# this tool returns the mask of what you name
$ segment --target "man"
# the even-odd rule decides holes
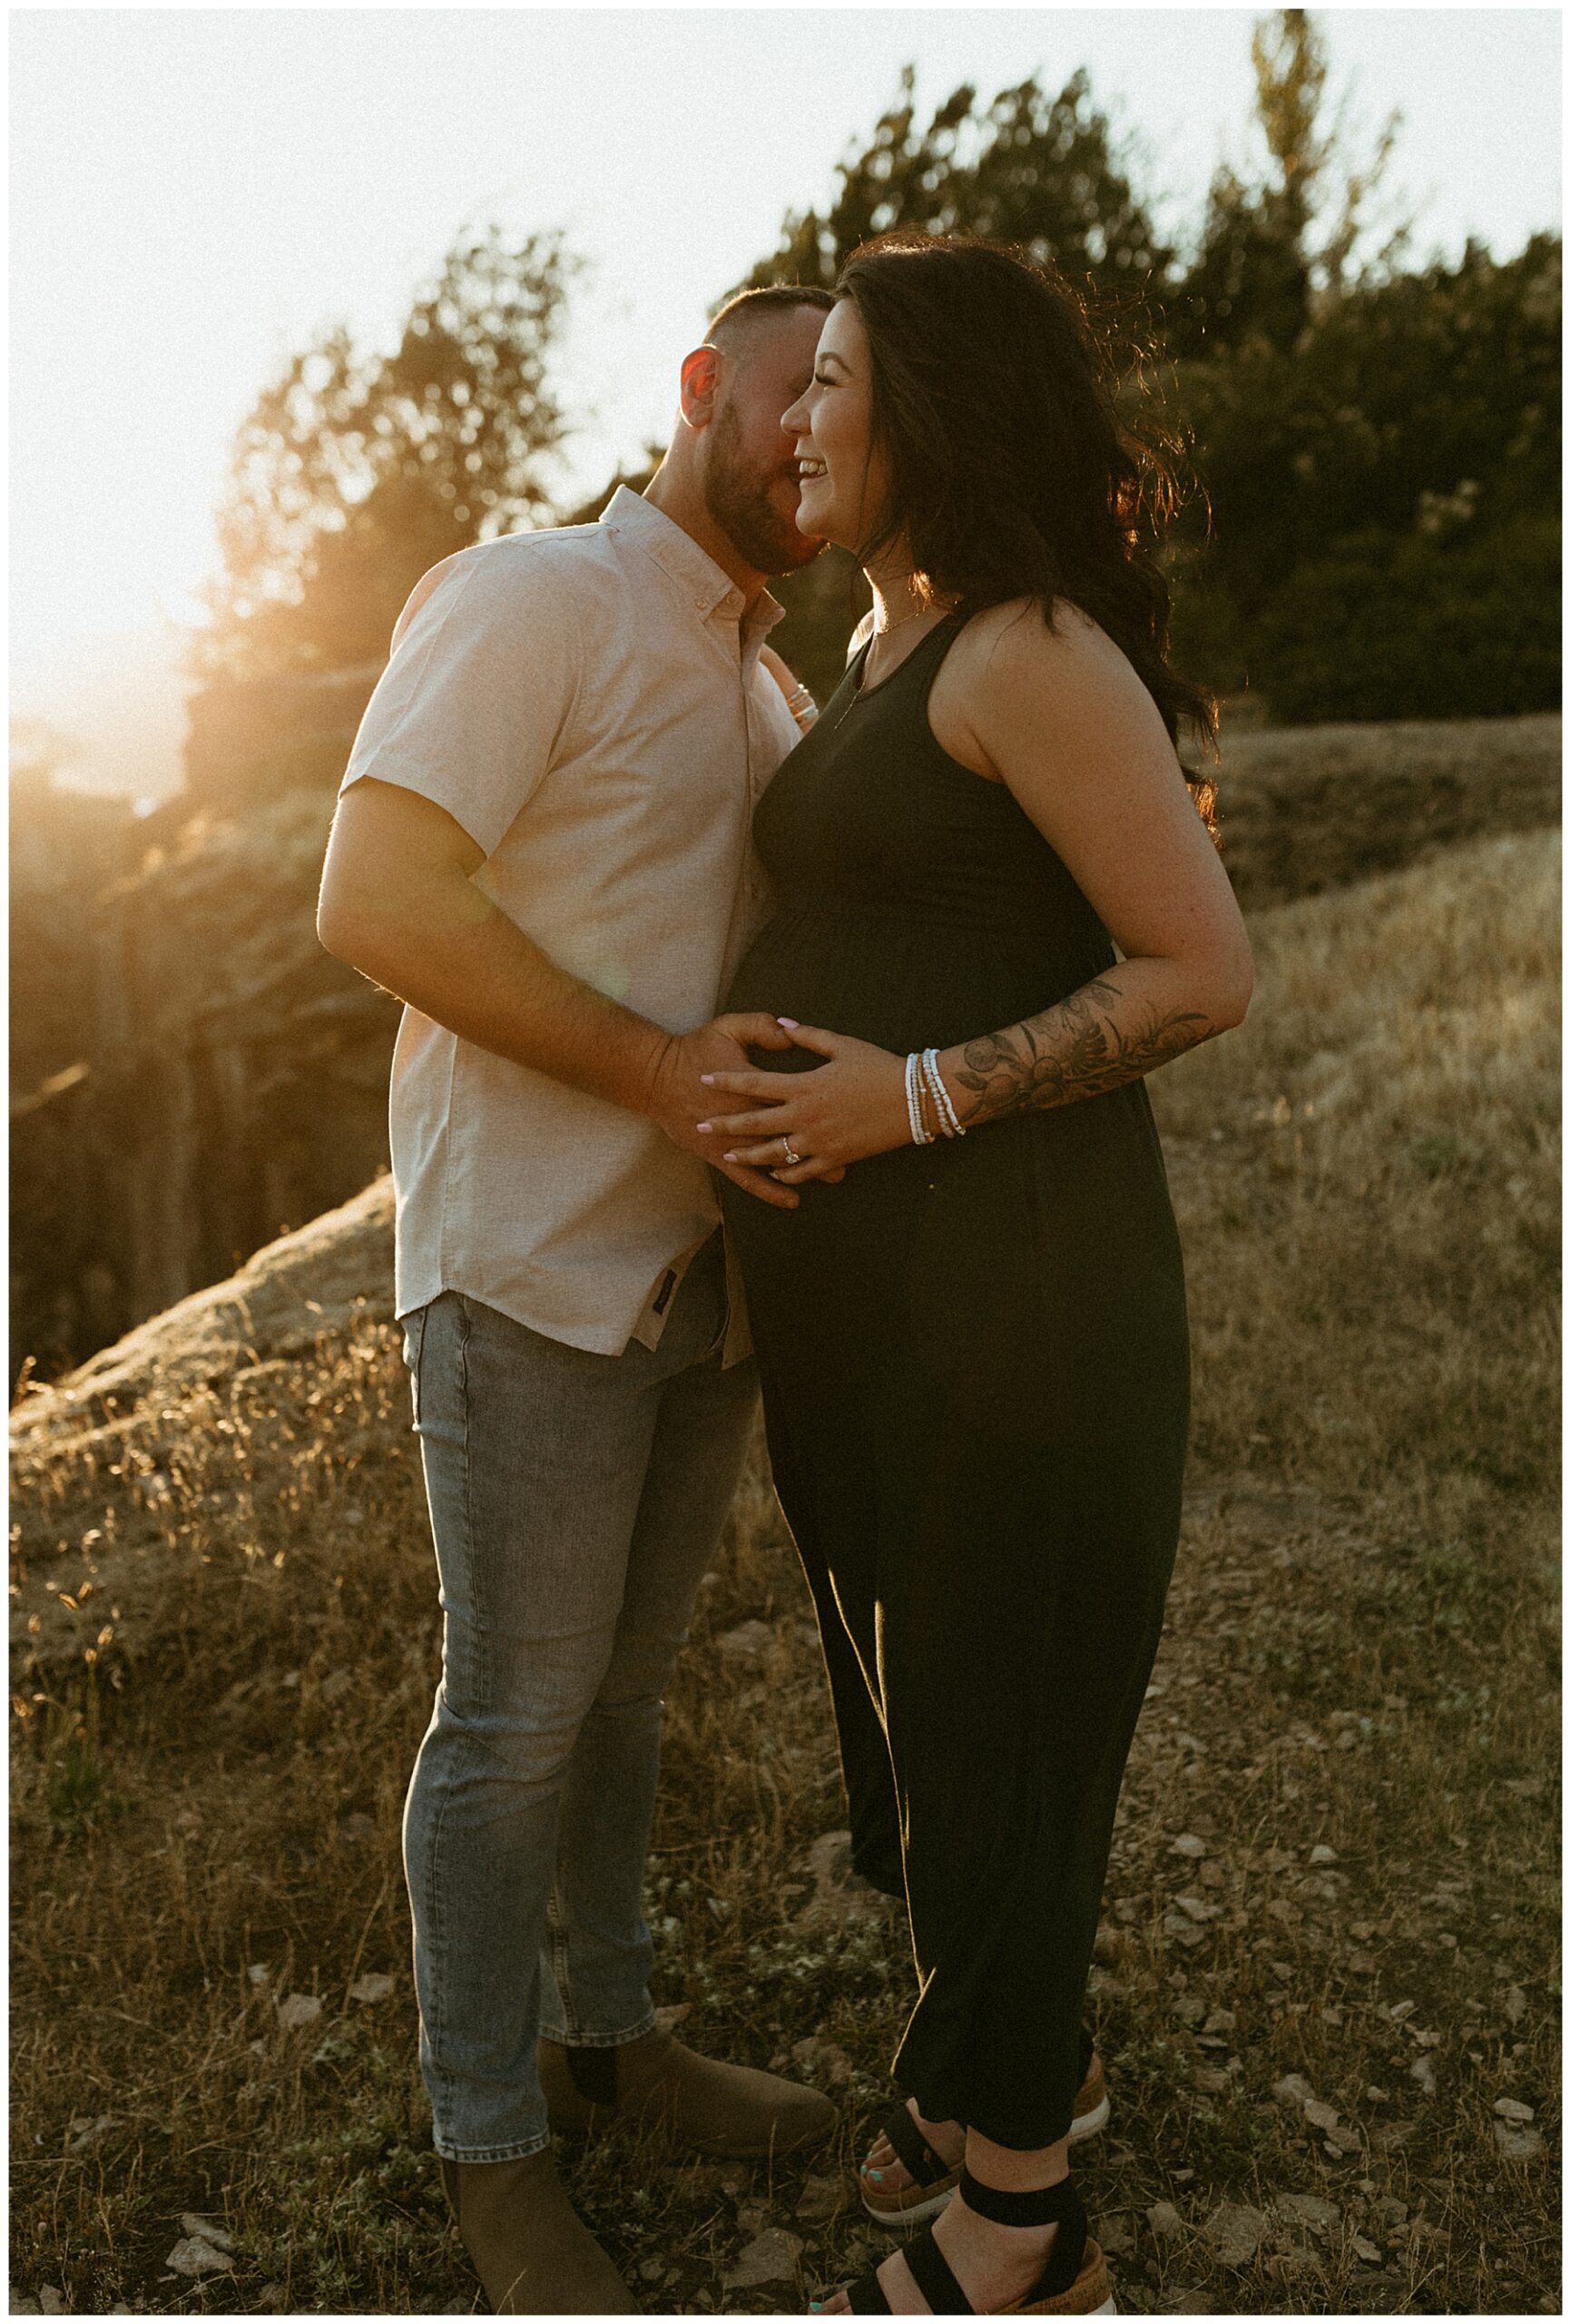
[[[752,806],[798,733],[759,648],[781,610],[763,584],[816,552],[794,526],[799,472],[780,419],[810,378],[826,294],[774,289],[731,301],[682,365],[675,438],[643,497],[619,488],[598,525],[506,537],[449,557],[416,588],[354,744],[328,851],[317,925],[325,946],[405,1000],[389,1103],[397,1207],[397,1283],[445,1610],[443,1677],[411,1781],[403,1826],[425,2076],[445,2190],[496,2312],[621,2312],[635,2303],[555,2178],[549,2131],[653,2112],[704,2152],[779,2153],[826,2136],[834,2113],[821,2095],[775,2077],[702,2058],[654,2027],[640,1895],[656,1785],[661,1698],[732,1495],[755,1408],[755,1376],[697,1124],[707,1109],[700,1073],[744,1062],[744,1043],[790,1044],[767,1018],[710,1019],[762,903],[749,834]],[[727,1168],[756,1197],[791,1206],[799,1197],[761,1172]]]

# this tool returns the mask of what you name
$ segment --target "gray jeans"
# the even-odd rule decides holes
[[[466,1295],[448,1291],[404,1320],[444,1614],[443,1672],[407,1794],[402,1831],[420,2021],[420,2059],[439,2154],[459,2162],[505,2161],[540,2152],[549,2136],[534,2049],[538,2033],[582,2045],[615,2046],[651,2029],[651,1945],[640,1902],[657,1780],[662,1698],[739,1478],[757,1396],[753,1362],[720,1368],[727,1302],[719,1232],[684,1274],[657,1351],[633,1343],[616,1357],[582,1351],[536,1334]]]

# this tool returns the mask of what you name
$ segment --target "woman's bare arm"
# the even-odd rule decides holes
[[[1049,1009],[939,1053],[938,1067],[967,1126],[1023,1110],[1058,1105],[1120,1086],[1241,1021],[1252,993],[1252,964],[1242,915],[1152,699],[1124,656],[1096,625],[1068,606],[1060,608],[1051,633],[1034,605],[1012,605],[979,616],[954,647],[942,696],[935,686],[933,724],[940,740],[976,771],[1005,783],[1064,862],[1124,958]]]

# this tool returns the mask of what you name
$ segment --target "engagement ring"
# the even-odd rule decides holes
[[[782,1137],[783,1158],[788,1165],[794,1166],[800,1165],[803,1158],[794,1152],[789,1137]]]

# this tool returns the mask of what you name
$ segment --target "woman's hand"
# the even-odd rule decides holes
[[[714,1115],[697,1128],[713,1137],[717,1152],[731,1162],[768,1168],[782,1184],[794,1185],[814,1178],[836,1181],[853,1162],[911,1141],[905,1091],[905,1059],[873,1044],[781,1019],[792,1045],[816,1052],[828,1062],[807,1072],[718,1071],[700,1077],[720,1097],[754,1100],[751,1110]],[[793,1164],[784,1151],[787,1143],[799,1159]]]

